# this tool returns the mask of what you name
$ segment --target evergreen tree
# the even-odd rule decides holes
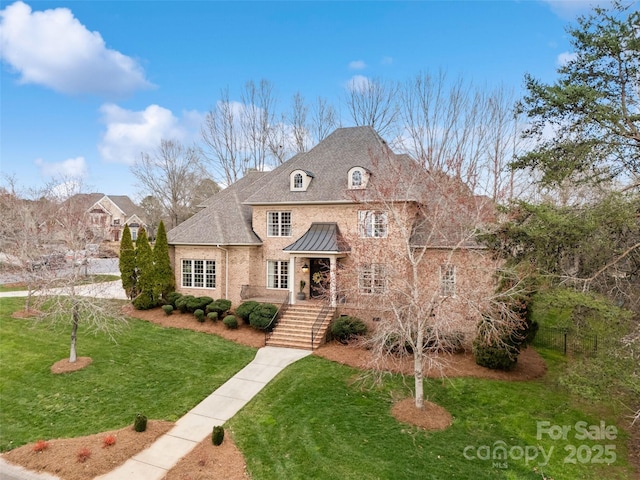
[[[136,243],[137,284],[138,294],[134,300],[134,306],[139,309],[147,309],[152,308],[157,305],[153,292],[154,286],[154,269],[153,252],[147,236],[146,230],[141,227]]]
[[[127,296],[132,300],[137,294],[136,256],[136,255],[129,227],[126,223],[121,238],[119,261],[119,269],[121,274],[122,284]]]
[[[165,226],[161,220],[157,232],[156,241],[153,252],[154,264],[154,296],[155,300],[165,299],[168,294],[175,290],[175,282],[169,254],[169,250]]]

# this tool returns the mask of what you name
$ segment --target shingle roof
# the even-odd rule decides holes
[[[252,210],[250,206],[243,204],[244,200],[253,192],[253,187],[266,173],[253,171],[248,173],[241,179],[213,196],[205,202],[206,207],[167,233],[168,244],[223,245],[261,245],[262,241],[253,231],[251,226]]]
[[[349,170],[354,167],[360,167],[373,172],[377,172],[382,157],[390,156],[400,162],[414,162],[408,155],[395,155],[371,126],[342,128],[336,130],[308,152],[299,154],[269,173],[264,182],[260,184],[260,189],[248,197],[246,202],[253,205],[270,204],[314,203],[337,203],[354,201],[347,195]],[[314,177],[305,191],[290,191],[290,174],[295,170],[303,170],[311,173]]]
[[[296,241],[283,249],[283,251],[300,252],[348,252],[350,248],[341,237],[337,223],[331,222],[319,223],[312,223],[307,232]]]

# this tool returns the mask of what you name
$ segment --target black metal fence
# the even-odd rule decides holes
[[[604,347],[604,343],[603,339],[591,334],[580,334],[560,328],[546,327],[541,326],[538,331],[534,340],[533,345],[540,346],[560,351],[564,354],[596,354],[598,350]]]

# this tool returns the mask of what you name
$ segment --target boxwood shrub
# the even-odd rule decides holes
[[[233,315],[227,315],[223,320],[224,325],[228,328],[230,329],[234,329],[238,328],[238,323],[236,317]]]
[[[360,319],[356,317],[346,316],[341,316],[334,321],[331,327],[331,335],[337,340],[342,343],[347,343],[353,339],[366,334],[368,330],[366,324]]]
[[[252,327],[258,329],[263,330],[268,328],[271,321],[278,310],[276,306],[272,304],[261,304],[253,309],[249,317],[249,322]]]
[[[245,323],[249,323],[249,318],[252,311],[260,305],[260,302],[250,300],[244,302],[235,309],[235,315],[241,318]]]
[[[232,303],[230,300],[224,299],[217,299],[206,306],[207,313],[214,312],[218,314],[218,318],[221,318],[230,310]]]

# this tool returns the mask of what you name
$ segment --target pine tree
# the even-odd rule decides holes
[[[161,220],[157,232],[155,245],[153,250],[154,266],[154,298],[158,301],[166,298],[167,294],[175,290],[175,281],[169,255],[169,250],[165,226]]]
[[[133,303],[136,308],[141,309],[147,309],[152,308],[157,305],[153,292],[154,286],[154,266],[152,249],[147,236],[146,230],[142,227],[138,234],[136,245],[137,283],[138,294]]]
[[[137,294],[136,256],[136,255],[130,231],[129,226],[125,224],[120,245],[119,266],[123,287],[128,297],[132,300]]]

